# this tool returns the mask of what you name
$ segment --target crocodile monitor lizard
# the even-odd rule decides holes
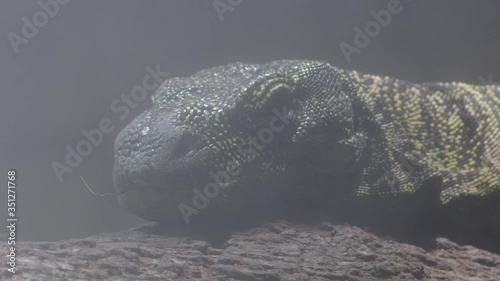
[[[481,197],[497,194],[500,189],[500,86],[492,85],[477,86],[459,82],[417,84],[388,77],[382,77],[338,69],[325,62],[288,60],[261,64],[236,63],[204,70],[186,78],[167,79],[152,97],[153,107],[145,111],[120,132],[115,142],[114,183],[122,205],[136,215],[153,221],[185,220],[188,224],[194,216],[226,204],[234,208],[244,206],[246,201],[263,199],[274,194],[294,193],[303,194],[314,193],[316,186],[307,185],[309,181],[328,182],[328,188],[353,197],[376,197],[411,196],[432,180],[436,196],[444,205],[463,197]],[[278,184],[274,179],[289,179]]]

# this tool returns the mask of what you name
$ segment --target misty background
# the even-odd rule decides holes
[[[147,66],[169,73],[172,77],[189,75],[201,69],[237,61],[258,63],[281,59],[304,59],[325,60],[338,67],[400,78],[417,82],[458,80],[478,84],[482,81],[500,82],[500,1],[417,1],[401,0],[402,11],[392,16],[390,22],[358,53],[353,53],[348,63],[340,47],[341,42],[353,45],[356,26],[364,30],[366,23],[374,20],[370,12],[385,9],[390,1],[302,1],[298,0],[268,1],[241,0],[155,1],[73,1],[59,6],[59,11],[25,43],[19,44],[17,54],[8,36],[9,32],[22,36],[23,17],[31,21],[36,13],[43,10],[37,1],[1,1],[0,50],[0,158],[0,219],[6,225],[7,213],[7,169],[16,168],[18,173],[17,188],[18,239],[35,241],[64,239],[132,228],[145,222],[128,213],[119,205],[115,196],[94,196],[82,183],[80,176],[98,193],[112,193],[113,142],[116,135],[126,124],[150,105],[149,98],[142,102],[122,121],[111,109],[111,104],[123,94],[130,94],[132,88],[141,85]],[[72,172],[64,174],[61,183],[50,165],[55,161],[65,164],[66,146],[75,147],[84,137],[81,131],[96,129],[103,118],[110,118],[115,127]]]

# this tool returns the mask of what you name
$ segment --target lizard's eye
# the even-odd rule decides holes
[[[175,146],[174,152],[171,157],[173,158],[171,159],[177,159],[181,157],[188,156],[193,149],[196,141],[196,137],[190,133],[185,132],[181,135],[178,140],[176,145]]]
[[[281,109],[285,106],[290,105],[292,98],[292,90],[291,86],[285,83],[279,82],[281,83],[273,83],[262,85],[255,90],[253,94],[255,98],[255,110],[257,111],[266,110],[270,112],[273,109]]]

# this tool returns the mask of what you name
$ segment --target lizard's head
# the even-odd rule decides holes
[[[169,79],[162,84],[152,98],[154,105],[139,116],[120,132],[115,142],[114,183],[122,205],[136,215],[153,221],[167,221],[182,218],[187,222],[206,208],[210,208],[223,204],[240,204],[246,195],[260,192],[255,182],[267,180],[271,177],[293,175],[305,178],[313,172],[318,172],[318,166],[334,168],[340,154],[328,153],[341,140],[348,140],[354,133],[353,111],[348,88],[352,86],[348,79],[338,70],[325,63],[298,61],[282,61],[261,65],[236,63],[199,72],[190,77]],[[254,183],[243,192],[241,186],[249,182]]]

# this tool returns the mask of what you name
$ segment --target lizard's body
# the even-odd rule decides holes
[[[441,198],[444,203],[467,194],[484,196],[495,190],[500,188],[500,87],[492,85],[480,86],[463,83],[430,83],[418,84],[386,77],[359,74],[353,71],[350,75],[366,89],[360,92],[360,97],[373,111],[377,120],[383,125],[391,147],[390,152],[404,151],[404,158],[428,170],[422,174],[432,174],[444,177]],[[393,165],[394,172],[398,173],[398,165]],[[413,185],[408,185],[407,190],[413,191]],[[397,154],[393,163],[397,163]],[[369,181],[366,188],[369,189]]]
[[[246,199],[236,195],[239,189],[251,187],[244,182],[257,178],[262,182],[277,177],[307,178],[337,173],[343,162],[347,168],[347,174],[358,178],[354,185],[348,188],[348,193],[359,195],[389,196],[415,193],[430,179],[438,178],[442,184],[437,185],[442,203],[446,203],[465,196],[487,196],[500,191],[500,86],[478,86],[461,83],[436,83],[416,84],[391,78],[360,74],[335,68],[326,63],[307,61],[278,61],[261,65],[236,64],[201,71],[188,78],[173,78],[164,82],[153,97],[154,106],[137,118],[118,135],[115,144],[115,160],[114,179],[122,204],[134,213],[147,219],[160,220],[201,213],[206,206],[196,206],[202,196],[197,190],[204,194],[211,207]],[[266,140],[264,144],[255,145],[256,136]],[[239,168],[240,173],[227,173]],[[209,186],[213,182],[219,187]]]

